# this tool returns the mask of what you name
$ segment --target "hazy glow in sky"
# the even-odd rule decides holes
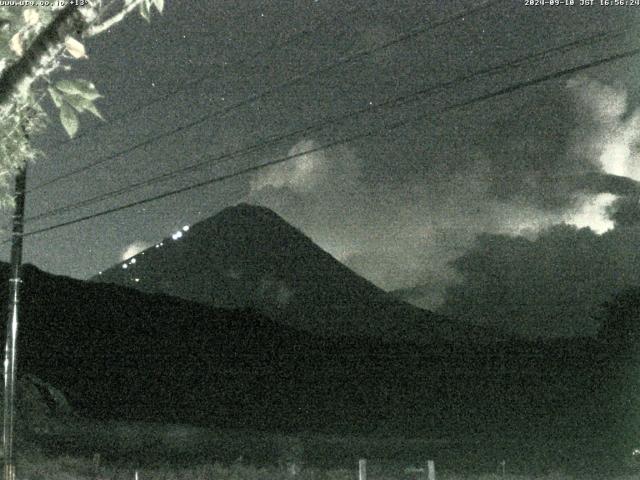
[[[622,118],[628,107],[626,93],[595,81],[586,82],[588,94],[582,97],[582,101],[587,105],[600,130],[595,137],[596,148],[600,153],[596,162],[601,168],[604,173],[640,180],[640,163],[634,152],[634,148],[640,137],[638,112],[626,120]],[[596,233],[601,234],[614,228],[614,223],[609,217],[607,211],[619,196],[609,193],[601,193],[587,198],[579,210],[565,219],[567,223],[580,227],[589,227]]]
[[[121,260],[125,261],[152,246],[150,243],[140,240],[132,243],[126,247],[123,251],[121,255]]]
[[[251,184],[252,189],[257,191],[266,187],[281,188],[289,188],[294,191],[303,192],[309,192],[318,186],[324,178],[326,173],[325,162],[326,164],[325,151],[312,152],[304,154],[303,152],[311,151],[319,146],[317,143],[311,140],[303,140],[296,144],[287,152],[287,156],[303,154],[296,158],[292,161],[275,165],[260,172],[260,174],[253,177]]]
[[[614,228],[614,223],[607,214],[607,209],[619,196],[609,193],[602,193],[588,199],[577,212],[571,215],[566,219],[566,223],[573,225],[579,228],[583,228],[587,227],[599,234],[601,234]]]

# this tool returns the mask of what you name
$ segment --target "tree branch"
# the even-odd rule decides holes
[[[0,77],[0,111],[4,112],[16,92],[24,91],[30,87],[37,77],[33,74],[37,69],[45,67],[61,53],[64,47],[64,39],[70,34],[83,32],[87,27],[86,22],[77,5],[72,3],[61,10],[51,23],[38,35],[20,59],[6,69]]]
[[[90,26],[83,34],[84,37],[89,37],[94,36],[103,32],[107,30],[124,19],[124,17],[132,11],[141,4],[143,0],[136,0],[125,6],[120,12],[101,23]]]

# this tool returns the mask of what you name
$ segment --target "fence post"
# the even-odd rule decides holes
[[[428,460],[428,480],[436,480],[435,464],[433,460]]]
[[[367,480],[366,465],[366,459],[360,459],[359,462],[359,480]]]
[[[96,478],[98,477],[100,472],[101,458],[100,453],[95,453],[93,456],[93,471],[94,475]]]

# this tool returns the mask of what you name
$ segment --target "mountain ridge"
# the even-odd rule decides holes
[[[399,300],[358,275],[319,247],[307,236],[268,208],[241,203],[224,209],[212,216],[193,225],[187,226],[150,248],[102,272],[90,280],[129,286],[150,293],[164,293],[222,308],[253,308],[280,322],[321,335],[371,335],[421,343],[457,339],[483,341],[496,336],[494,331],[449,319]]]

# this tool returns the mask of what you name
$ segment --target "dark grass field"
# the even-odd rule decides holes
[[[588,461],[589,449],[597,452],[598,445],[586,441],[577,447],[588,459],[581,463],[566,458],[576,453],[544,439],[531,438],[529,442],[515,444],[503,438],[471,438],[461,439],[346,436],[314,434],[284,435],[257,431],[211,429],[182,425],[76,420],[43,433],[33,434],[19,444],[17,468],[18,478],[35,479],[135,479],[136,471],[139,479],[209,479],[252,480],[284,479],[317,480],[356,480],[358,476],[358,459],[367,458],[368,480],[426,480],[426,474],[419,471],[432,458],[435,462],[438,479],[551,479],[640,478],[640,470],[634,470],[629,462],[594,463]]]

